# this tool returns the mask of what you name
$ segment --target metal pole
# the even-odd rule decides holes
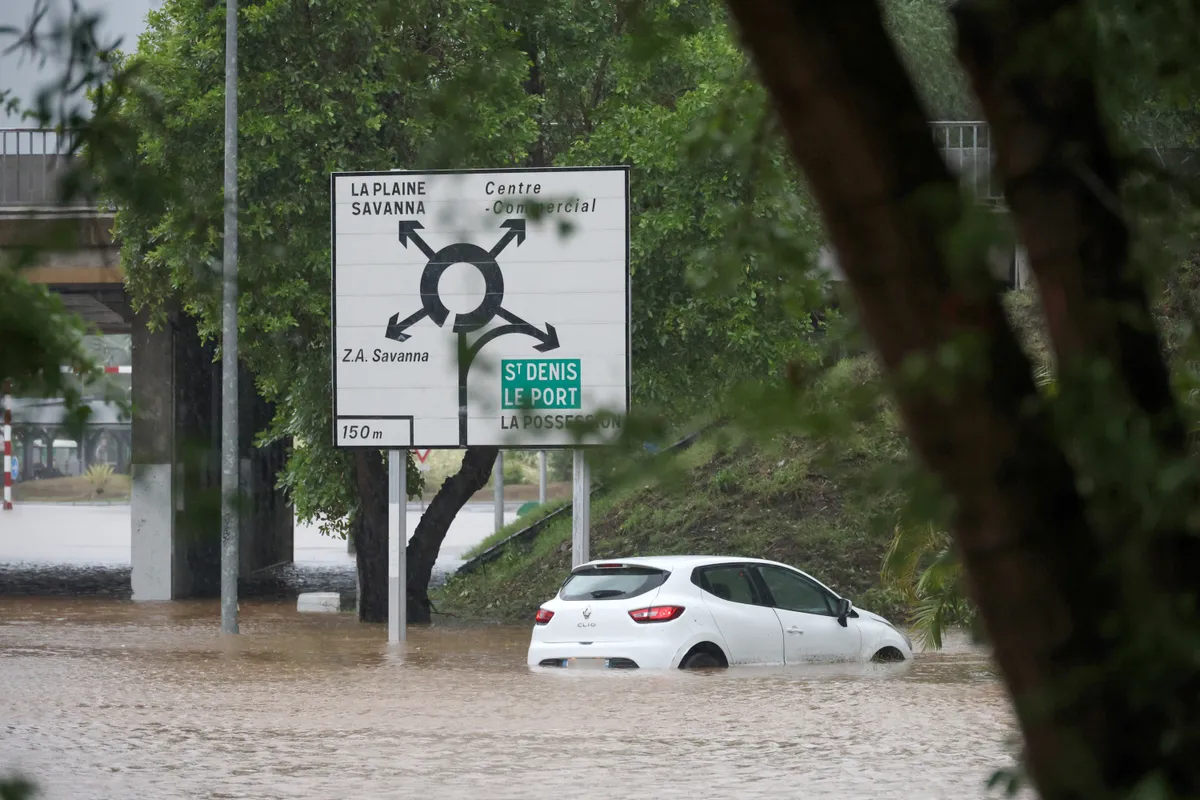
[[[388,571],[389,575],[388,598],[388,643],[405,642],[407,635],[407,577],[406,554],[407,537],[406,529],[407,493],[407,450],[390,450],[389,454],[388,471]]]
[[[576,567],[590,560],[590,468],[583,449],[574,449],[573,455],[572,541],[572,567]]]
[[[222,360],[221,593],[221,627],[223,634],[239,633],[237,591],[239,546],[239,524],[237,503],[239,487],[239,422],[238,417],[239,385],[238,375],[237,256],[238,231],[237,222],[237,0],[226,0],[226,73],[225,102],[223,313]]]
[[[503,474],[504,460],[503,450],[498,452],[493,471],[494,491],[494,529],[496,533],[504,527],[504,478]]]
[[[545,505],[546,500],[547,470],[547,458],[546,451],[543,450],[539,452],[539,504]]]

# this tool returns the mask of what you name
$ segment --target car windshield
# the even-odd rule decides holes
[[[585,601],[619,599],[634,597],[656,588],[664,582],[669,573],[659,569],[639,566],[623,565],[611,567],[589,567],[573,573],[564,584],[560,594],[561,599],[569,601]]]

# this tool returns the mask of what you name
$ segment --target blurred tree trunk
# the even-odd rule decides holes
[[[1030,774],[1045,798],[1123,797],[1155,772],[1180,796],[1200,796],[1200,762],[1196,762],[1199,669],[1146,660],[1155,647],[1168,654],[1173,636],[1194,637],[1197,627],[1191,606],[1198,542],[1178,519],[1154,507],[1154,496],[1105,484],[1109,497],[1082,496],[1080,467],[1078,441],[1040,404],[1031,371],[990,280],[984,240],[951,261],[946,244],[971,210],[935,146],[916,92],[885,30],[876,0],[728,0],[776,106],[793,154],[810,181],[868,334],[896,385],[900,409],[913,446],[955,500],[954,533],[980,614],[1017,707]],[[1111,387],[1154,432],[1143,441],[1130,434],[1116,446],[1158,448],[1149,463],[1182,453],[1182,428],[1141,281],[1128,274],[1128,231],[1117,191],[1120,177],[1104,141],[1086,55],[1072,52],[1086,28],[1077,3],[1060,0],[1014,0],[959,5],[960,52],[995,130],[1006,191],[1043,292],[1061,369],[1071,370],[1099,357],[1114,365]],[[936,364],[963,364],[950,378]],[[910,379],[913,363],[927,368],[919,380]],[[1058,56],[1039,68],[1038,55]],[[1151,532],[1135,523],[1154,518]]]

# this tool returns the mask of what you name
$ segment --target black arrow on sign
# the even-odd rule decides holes
[[[467,446],[467,410],[468,400],[467,379],[470,367],[480,351],[489,342],[501,336],[512,334],[524,334],[539,340],[540,344],[533,348],[541,353],[559,348],[560,344],[555,327],[547,323],[544,331],[502,308],[496,314],[510,323],[495,328],[483,334],[472,344],[468,347],[466,343],[466,335],[461,332],[458,336],[459,364],[459,420],[460,446]]]
[[[522,244],[526,237],[526,223],[524,219],[518,218],[513,218],[501,223],[500,227],[509,229],[495,246],[491,249],[490,254],[493,259],[497,257],[505,248],[512,239],[516,238],[518,247]]]
[[[423,225],[419,221],[413,220],[403,220],[398,223],[398,228],[399,242],[407,249],[407,241],[410,237],[416,245],[425,255],[428,259],[432,259],[435,254],[433,250],[423,240],[416,232],[419,229],[423,229]]]
[[[512,334],[524,334],[532,337],[542,342],[533,348],[540,352],[546,352],[560,347],[556,329],[547,322],[545,332],[508,311],[501,309],[496,314],[510,323],[495,328],[481,335],[470,347],[467,353],[467,362],[468,366],[484,346],[491,341],[501,336]]]
[[[410,338],[410,334],[406,333],[407,329],[420,320],[427,316],[427,311],[423,308],[401,321],[399,319],[399,313],[392,315],[388,322],[385,337],[399,342],[403,342]]]

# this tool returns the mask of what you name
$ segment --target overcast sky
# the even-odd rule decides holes
[[[93,10],[102,13],[101,40],[105,42],[120,37],[122,51],[131,52],[136,48],[137,38],[143,30],[147,12],[161,5],[162,0],[80,0],[80,5],[86,10]],[[32,103],[39,88],[51,80],[62,66],[49,61],[42,67],[21,55],[0,53],[0,88],[13,89],[23,103]],[[0,26],[13,25],[23,30],[27,25],[38,0],[0,0]],[[49,0],[53,13],[66,14],[71,6],[69,0]],[[6,117],[0,110],[0,125],[12,127],[30,125],[12,117]],[[0,51],[7,50],[12,43],[11,36],[0,39]]]

